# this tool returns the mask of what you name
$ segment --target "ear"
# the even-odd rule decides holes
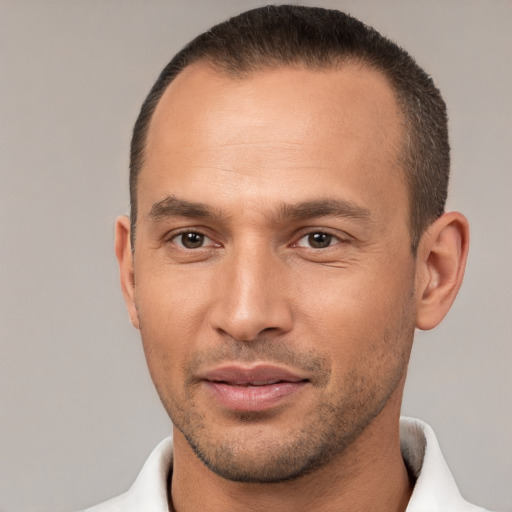
[[[139,330],[139,322],[137,310],[135,304],[135,285],[133,265],[133,258],[130,237],[130,219],[126,216],[121,216],[117,218],[115,226],[115,251],[119,266],[121,287],[124,298],[132,325]]]
[[[467,258],[469,243],[469,228],[467,219],[457,211],[444,214],[433,223],[426,231],[422,237],[418,248],[417,259],[416,285],[417,307],[416,327],[423,330],[432,329],[440,323],[450,308],[461,286]]]

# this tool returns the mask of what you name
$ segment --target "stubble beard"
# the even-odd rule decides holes
[[[190,383],[186,387],[185,400],[165,399],[165,395],[160,394],[165,407],[174,425],[183,435],[196,455],[206,467],[221,477],[234,482],[259,483],[278,483],[297,479],[327,465],[345,452],[380,413],[405,377],[414,329],[407,312],[403,311],[403,321],[391,331],[383,336],[380,346],[383,351],[390,350],[395,352],[392,357],[394,364],[384,373],[365,374],[359,367],[344,377],[342,389],[319,402],[307,417],[288,419],[288,424],[293,423],[285,432],[267,436],[265,430],[265,423],[272,420],[267,412],[243,413],[233,413],[239,424],[236,436],[232,431],[223,431],[221,427],[211,422],[194,400],[195,388]],[[291,363],[291,367],[314,368],[318,379],[315,384],[319,393],[326,388],[331,378],[331,370],[327,361],[314,353],[299,356],[292,354],[286,346],[267,339],[249,343],[230,340],[214,357],[219,360],[236,360],[242,362],[261,360]],[[405,341],[406,337],[410,337],[410,344]],[[208,361],[212,361],[212,356],[207,356]],[[188,367],[193,368],[197,362]]]
[[[278,483],[295,480],[329,464],[330,461],[344,452],[364,430],[381,410],[384,404],[370,414],[355,416],[348,407],[341,405],[320,404],[308,422],[292,430],[292,434],[283,433],[276,438],[269,439],[265,436],[257,437],[258,428],[254,428],[253,438],[228,436],[218,436],[207,427],[203,416],[197,411],[191,411],[186,422],[182,424],[179,417],[173,420],[173,424],[183,435],[196,455],[206,467],[219,476],[233,482],[248,483]],[[249,430],[250,426],[265,421],[263,413],[238,414],[240,422],[246,424],[245,428]]]

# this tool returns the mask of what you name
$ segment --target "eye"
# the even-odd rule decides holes
[[[172,240],[175,244],[186,249],[197,249],[202,247],[215,245],[213,241],[208,237],[198,232],[193,232],[191,231],[178,234]]]
[[[298,241],[296,245],[300,247],[307,247],[317,249],[321,249],[326,248],[334,244],[339,242],[339,239],[333,235],[325,232],[313,232],[304,236]]]

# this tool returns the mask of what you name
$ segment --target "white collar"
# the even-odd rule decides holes
[[[463,499],[443,457],[433,430],[421,420],[403,417],[400,421],[400,439],[402,455],[409,470],[417,480],[406,512],[485,512],[485,509],[470,504]],[[168,512],[167,489],[168,474],[172,465],[172,437],[163,440],[153,451],[147,460],[132,487],[125,493],[118,497],[86,510],[85,512]]]
[[[422,421],[413,418],[401,417],[400,422],[400,440],[402,455],[409,470],[417,480],[407,508],[405,512],[484,512],[484,509],[466,502],[462,497],[451,473],[442,454],[436,437],[431,427]]]

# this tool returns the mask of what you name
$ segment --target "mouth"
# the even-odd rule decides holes
[[[216,402],[224,408],[234,411],[242,411],[249,412],[266,410],[289,401],[296,397],[304,388],[309,383],[308,379],[287,369],[271,365],[259,365],[250,367],[237,365],[229,365],[216,368],[206,372],[200,376],[201,381]]]

